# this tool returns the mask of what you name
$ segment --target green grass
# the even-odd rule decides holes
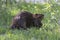
[[[18,6],[14,5],[16,6],[12,6],[12,8],[8,6],[5,8],[7,9],[3,8],[2,8],[0,13],[3,13],[1,14],[0,23],[0,40],[60,40],[60,24],[59,26],[58,21],[60,17],[60,6],[55,4],[50,5],[52,4],[31,4],[33,3],[28,4],[22,3],[21,7],[20,5]],[[16,30],[18,29],[13,30],[9,29],[11,22],[11,21],[13,17],[14,16],[18,13],[19,9],[21,11],[22,10],[26,10],[33,13],[40,13],[44,14],[44,19],[42,20],[43,26],[42,27],[38,29],[31,27],[30,29],[26,30]],[[56,5],[56,6],[55,7],[55,5]]]
[[[18,29],[13,30],[5,29],[1,29],[0,38],[0,40],[60,40],[60,34],[57,29],[49,30],[48,28],[47,30],[43,28],[38,29],[34,28],[30,28],[29,30],[16,30]]]

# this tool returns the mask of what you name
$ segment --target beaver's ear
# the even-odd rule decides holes
[[[33,18],[38,18],[42,16],[39,14],[33,14]]]
[[[43,18],[45,16],[42,14],[33,14],[33,18]]]
[[[44,15],[42,14],[41,13],[40,18],[44,18]]]
[[[37,18],[43,18],[45,16],[42,14],[36,14]]]
[[[41,17],[41,14],[34,14],[33,16],[34,18],[38,18]]]
[[[37,14],[33,14],[33,18],[37,18]]]

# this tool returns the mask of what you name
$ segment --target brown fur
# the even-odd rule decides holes
[[[18,28],[16,29],[24,28],[22,29],[30,28],[30,26],[32,26],[41,27],[42,25],[42,23],[41,22],[44,16],[43,14],[33,14],[29,12],[25,11],[23,11],[21,12],[13,18],[12,24],[11,27],[13,29]]]

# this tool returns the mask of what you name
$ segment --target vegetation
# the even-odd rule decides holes
[[[23,3],[14,1],[10,2],[9,0],[8,1],[4,1],[0,0],[0,40],[60,40],[60,5],[56,3],[48,3],[42,4],[36,3],[38,4],[29,3],[21,2]],[[26,10],[33,13],[41,13],[45,15],[43,21],[42,20],[43,25],[40,29],[32,28],[31,28],[27,30],[20,30],[14,29],[16,30],[11,30],[9,29],[11,22],[12,18],[20,11],[22,10]]]

